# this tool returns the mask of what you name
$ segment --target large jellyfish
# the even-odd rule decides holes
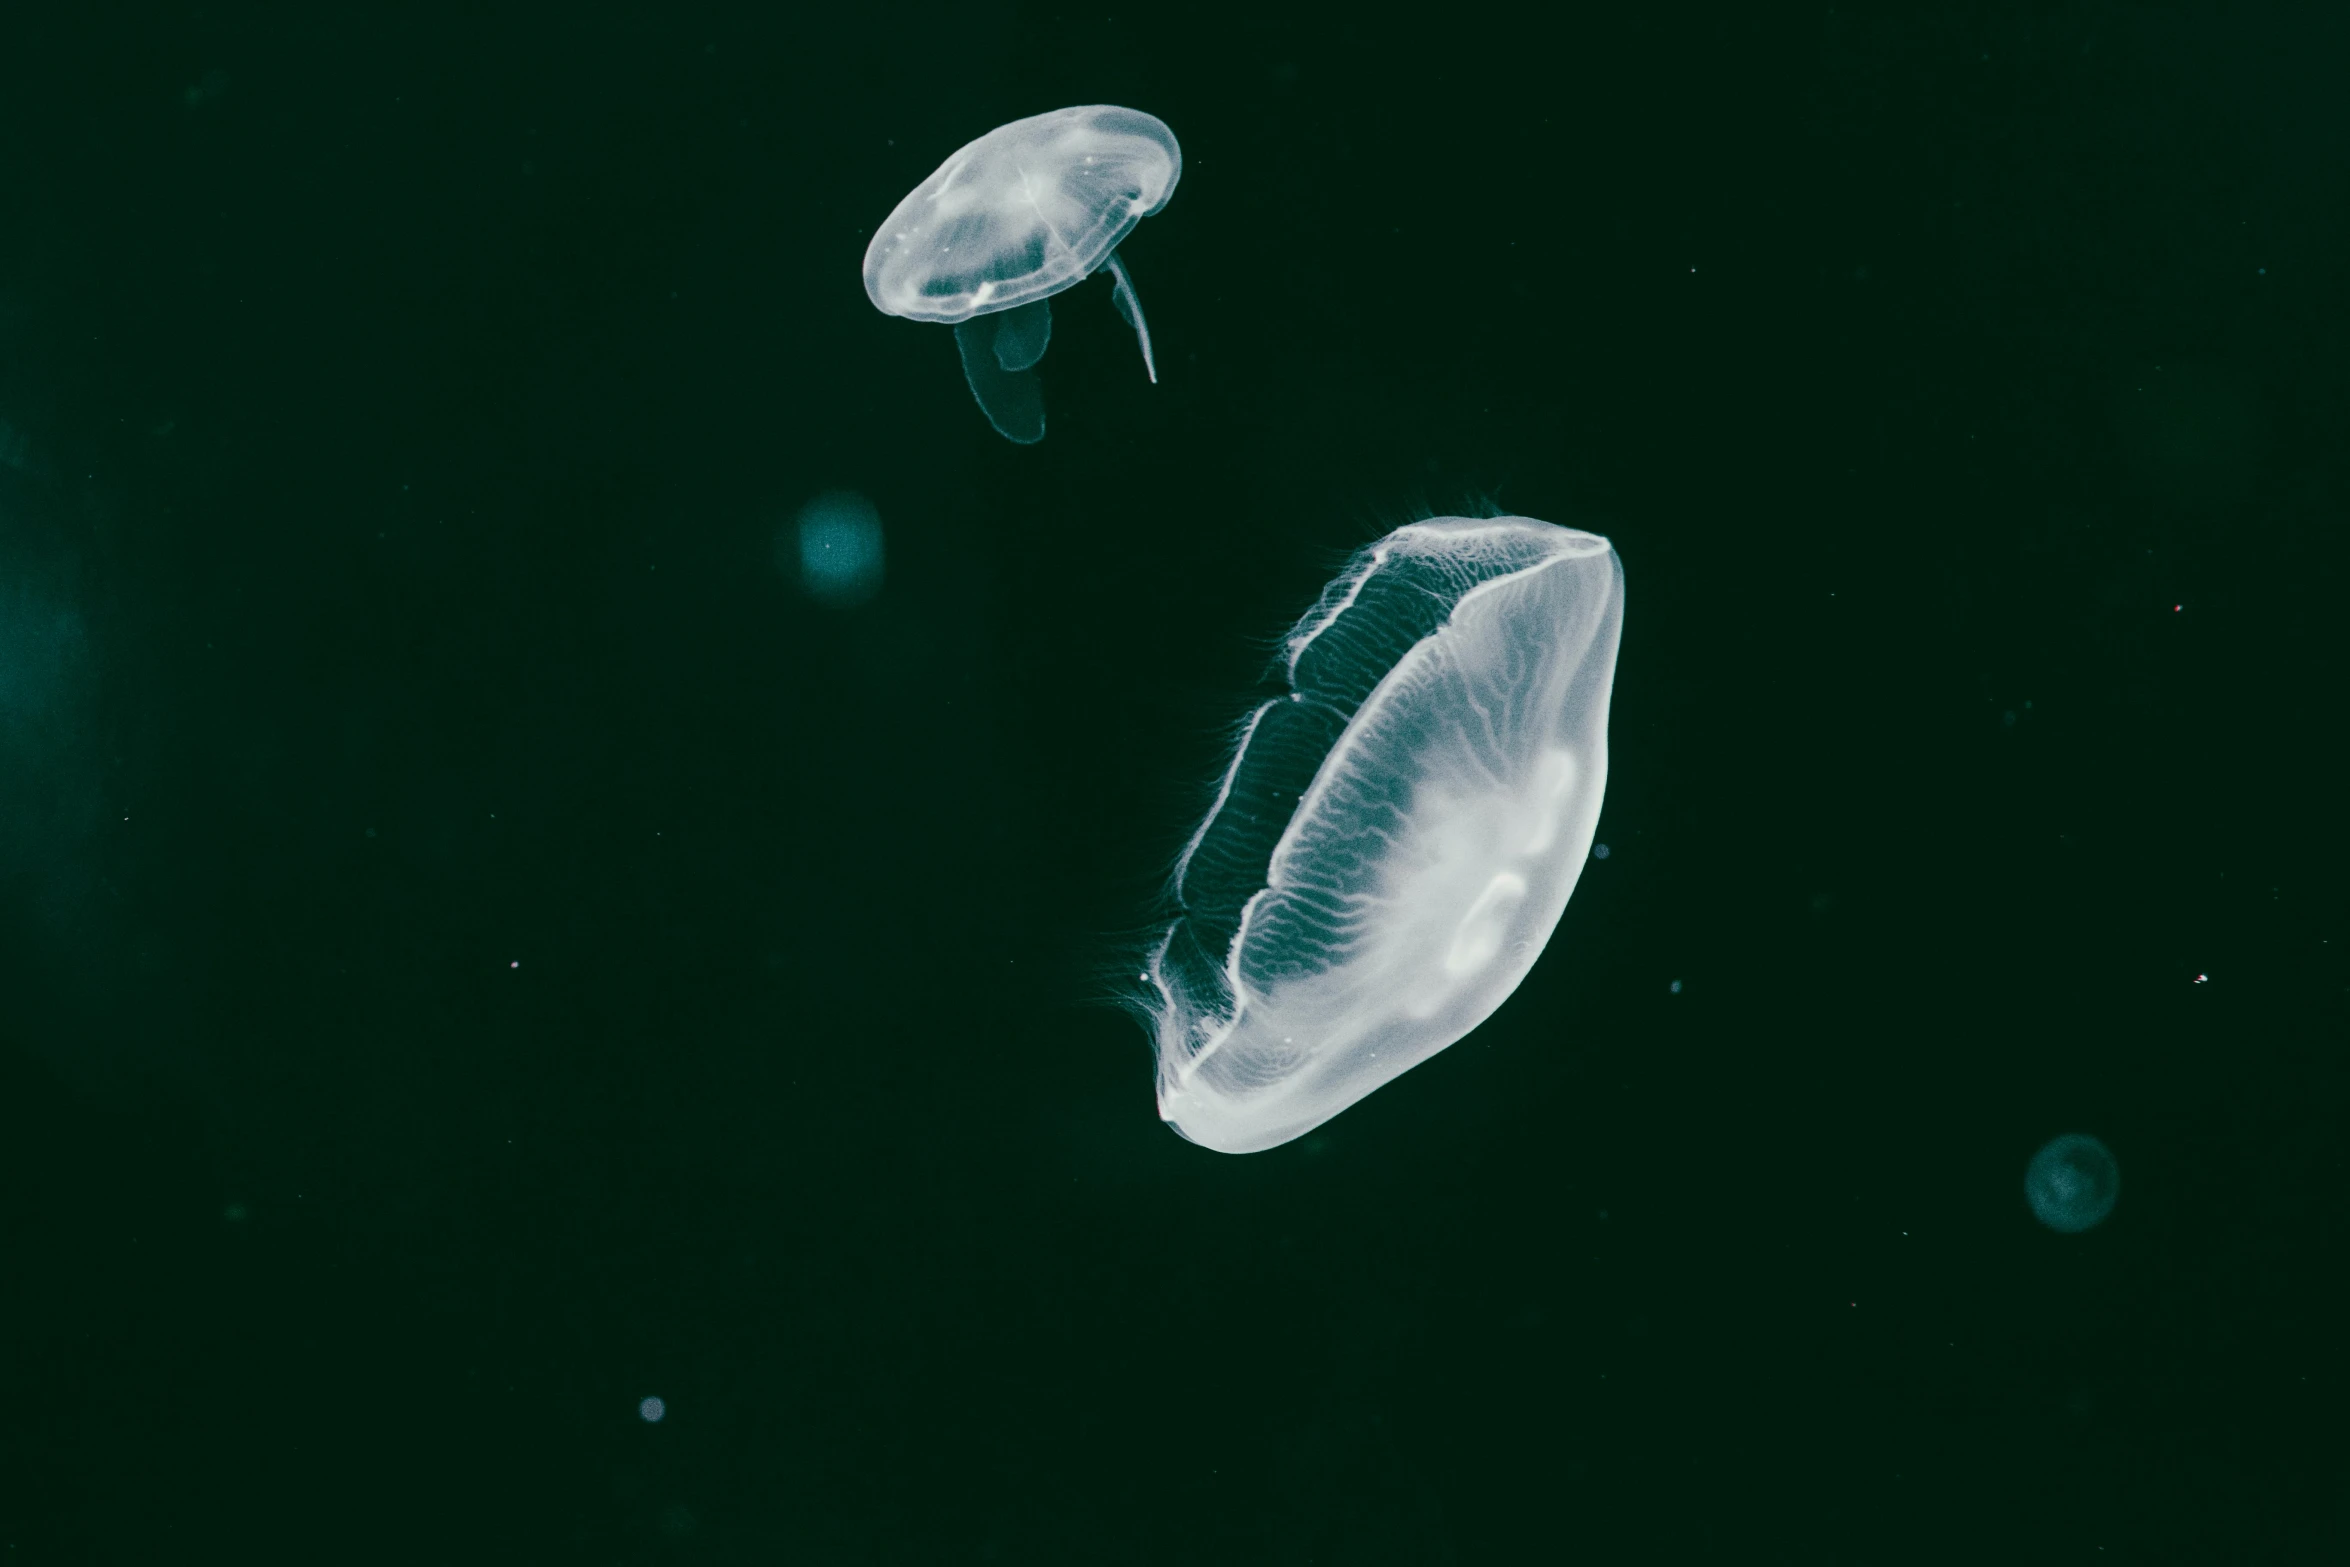
[[[1047,349],[1051,333],[1050,298],[1106,268],[1114,280],[1113,302],[1137,334],[1147,374],[1157,381],[1148,328],[1130,277],[1115,250],[1140,220],[1164,207],[1181,175],[1181,152],[1169,127],[1149,114],[1114,105],[1071,107],[1012,122],[961,148],[905,198],[876,231],[862,263],[865,288],[874,305],[886,314],[953,325],[968,383],[994,428],[1020,445],[1041,441],[1046,427],[1042,389],[1032,369]]]
[[[2118,1199],[2119,1180],[2118,1163],[2103,1142],[2084,1134],[2067,1134],[2051,1140],[2033,1156],[2025,1176],[2025,1196],[2036,1217],[2049,1228],[2060,1233],[2078,1233],[2094,1227],[2110,1215]]]
[[[1623,608],[1623,571],[1608,539],[1520,517],[1436,520],[1400,528],[1359,553],[1287,637],[1280,668],[1289,689],[1246,717],[1211,810],[1178,861],[1171,890],[1179,912],[1146,960],[1161,1115],[1185,1138],[1227,1153],[1257,1152],[1298,1137],[1475,1028],[1510,996],[1552,936],[1591,845],[1605,787],[1607,718]]]

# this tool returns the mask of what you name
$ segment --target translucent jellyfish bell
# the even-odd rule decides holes
[[[1163,208],[1181,176],[1181,152],[1169,127],[1151,115],[1111,105],[1065,108],[1011,123],[963,147],[902,201],[875,233],[864,259],[862,278],[873,305],[889,315],[954,325],[967,382],[998,432],[1023,445],[1044,438],[1044,408],[1040,383],[1032,372],[1051,338],[1049,299],[1106,267],[1114,279],[1113,301],[1137,334],[1147,372],[1156,381],[1149,333],[1132,281],[1114,250],[1141,219]]]
[[[1471,1031],[1507,999],[1543,951],[1590,851],[1605,785],[1607,718],[1622,617],[1623,571],[1607,539],[1529,519],[1440,519],[1398,529],[1359,554],[1286,638],[1283,671],[1290,689],[1249,714],[1211,810],[1178,862],[1172,889],[1180,913],[1147,958],[1161,1115],[1187,1139],[1227,1153],[1257,1152],[1296,1138]]]

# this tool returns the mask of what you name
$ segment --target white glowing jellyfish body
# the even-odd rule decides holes
[[[1287,691],[1250,714],[1211,811],[1179,861],[1173,891],[1181,911],[1148,958],[1161,1116],[1192,1141],[1232,1154],[1264,1150],[1301,1135],[1471,1031],[1510,996],[1544,948],[1568,901],[1594,837],[1607,772],[1606,724],[1624,602],[1622,568],[1606,538],[1525,518],[1443,519],[1400,528],[1360,553],[1285,641]]]
[[[1050,339],[1049,298],[1105,268],[1115,277],[1114,302],[1137,334],[1147,371],[1156,381],[1150,338],[1130,277],[1114,251],[1139,221],[1164,206],[1181,176],[1181,150],[1167,125],[1146,113],[1107,104],[1062,109],[1007,124],[958,150],[895,208],[874,234],[862,264],[865,289],[877,310],[909,319],[953,325],[973,394],[1001,434],[1024,445],[1043,438],[1043,397],[1032,371]]]
[[[1049,297],[1081,281],[1100,268],[1139,220],[1163,207],[1181,177],[1180,147],[1164,122],[1137,110],[1098,105],[1063,109],[1010,123],[964,146],[903,200],[876,232],[864,257],[864,285],[875,307],[890,315],[949,324]]]

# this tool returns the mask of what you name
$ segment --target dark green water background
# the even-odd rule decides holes
[[[2078,4],[1636,7],[1340,16],[762,7],[274,17],[194,7],[16,16],[0,61],[0,1516],[0,1561],[1147,1563],[2338,1561],[2350,1534],[2342,635],[2350,497],[2350,28],[2331,6]],[[1629,575],[1604,841],[1540,966],[1487,1026],[1297,1145],[1239,1160],[1188,1147],[1155,1121],[1147,1042],[1107,996],[1276,634],[1352,548],[1401,520],[1491,506],[1610,533]],[[1094,100],[1149,109],[1183,139],[1183,185],[1126,247],[1158,341],[1154,389],[1100,282],[1059,303],[1041,447],[998,440],[965,393],[950,334],[877,315],[857,282],[868,230],[956,145],[1009,118]],[[832,486],[873,498],[890,552],[883,596],[850,613],[812,604],[773,556],[800,505]],[[2020,1194],[2031,1151],[2068,1130],[2102,1137],[2123,1169],[2115,1217],[2078,1237],[2041,1230]]]

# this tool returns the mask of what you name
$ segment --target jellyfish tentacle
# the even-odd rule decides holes
[[[1116,252],[1112,251],[1106,259],[1106,263],[1115,280],[1113,298],[1120,313],[1135,331],[1150,380],[1156,385],[1157,379],[1149,330],[1129,273]]]

